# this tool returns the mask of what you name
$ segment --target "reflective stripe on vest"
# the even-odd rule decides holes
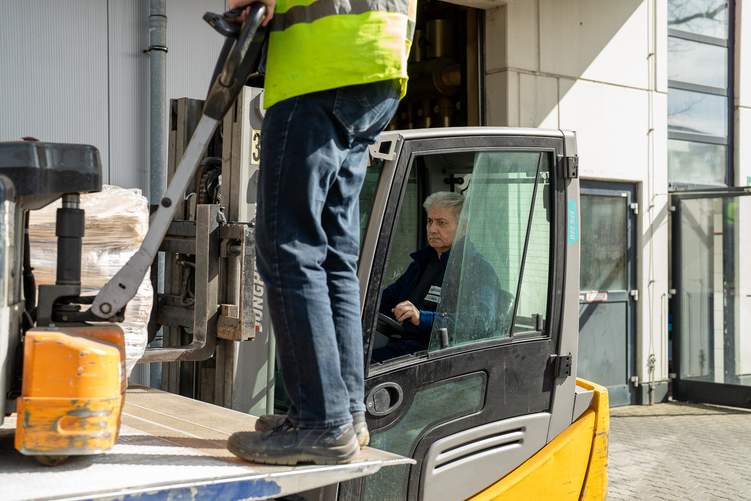
[[[409,15],[410,3],[415,3],[408,0],[318,0],[308,5],[297,5],[290,7],[286,12],[274,14],[271,24],[271,31],[282,31],[296,24],[303,23],[309,23],[328,16],[344,14],[360,14],[371,11],[377,11],[397,13]],[[411,19],[413,27],[414,32],[414,16]]]

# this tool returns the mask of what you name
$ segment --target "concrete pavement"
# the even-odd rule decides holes
[[[751,411],[717,406],[676,403],[665,403],[652,406],[633,406],[611,409],[611,426],[609,438],[609,486],[607,499],[611,501],[632,500],[751,500]]]

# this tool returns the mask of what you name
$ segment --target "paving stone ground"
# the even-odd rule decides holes
[[[717,406],[677,403],[665,403],[652,406],[633,406],[611,409],[611,425],[609,439],[609,476],[608,501],[641,500],[751,500],[751,411]]]

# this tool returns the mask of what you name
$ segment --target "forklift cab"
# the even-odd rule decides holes
[[[579,275],[578,208],[575,136],[570,132],[495,128],[463,128],[385,132],[371,149],[371,159],[360,201],[362,242],[359,271],[365,351],[367,356],[366,403],[373,447],[416,459],[416,464],[386,468],[372,476],[346,483],[339,488],[339,499],[465,499],[487,488],[537,453],[572,423],[590,403],[574,382],[578,330],[577,301]],[[378,345],[404,343],[379,311],[382,292],[403,273],[411,261],[410,254],[426,246],[426,215],[421,205],[427,196],[438,191],[460,192],[465,196],[457,232],[446,266],[428,342],[391,358],[374,357]]]

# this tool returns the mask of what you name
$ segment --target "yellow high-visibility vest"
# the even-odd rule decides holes
[[[392,79],[400,79],[402,98],[406,92],[408,56],[415,24],[416,0],[279,0],[271,25],[266,67],[264,106],[269,108],[278,102],[296,96],[329,89]]]

